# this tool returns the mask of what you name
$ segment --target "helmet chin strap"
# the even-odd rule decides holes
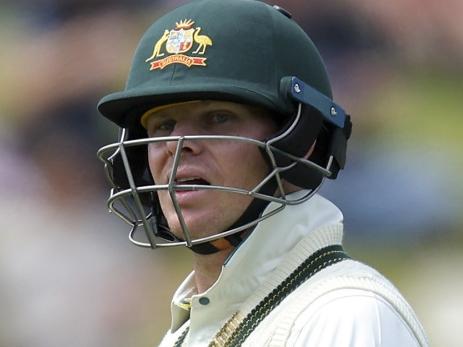
[[[232,247],[237,247],[244,241],[244,235],[251,229],[247,229],[219,239],[195,245],[193,245],[190,249],[195,253],[203,255],[213,254],[225,249]],[[229,227],[225,230],[230,230],[251,222],[259,217],[270,202],[259,198],[254,198],[250,204],[240,217]],[[273,196],[278,186],[276,180],[277,179],[270,179],[261,189],[260,193]]]

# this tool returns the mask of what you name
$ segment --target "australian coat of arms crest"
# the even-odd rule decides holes
[[[201,56],[205,54],[207,47],[212,45],[212,41],[210,37],[200,33],[202,27],[192,27],[196,23],[190,19],[186,19],[176,23],[175,29],[168,30],[166,29],[161,37],[155,44],[151,56],[144,61],[150,63],[150,70],[162,69],[168,65],[177,63],[185,65],[189,67],[194,66],[206,66],[207,57]],[[191,53],[193,56],[188,55],[188,51],[194,49]]]

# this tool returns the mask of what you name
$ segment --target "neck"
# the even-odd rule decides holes
[[[222,267],[225,261],[231,252],[235,248],[231,247],[212,254],[205,255],[195,254],[194,259],[194,277],[197,293],[200,294],[204,292],[212,286],[217,280],[221,272]]]

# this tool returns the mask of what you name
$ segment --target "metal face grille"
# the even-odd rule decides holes
[[[319,172],[326,177],[330,176],[331,157],[325,168],[305,158],[298,157],[277,148],[275,143],[291,133],[301,117],[301,105],[293,122],[285,132],[267,141],[261,141],[251,138],[236,136],[213,135],[176,136],[133,139],[129,139],[126,129],[122,131],[119,142],[102,147],[97,153],[98,157],[104,164],[107,178],[112,187],[107,202],[108,209],[130,225],[129,239],[138,246],[154,248],[159,247],[185,246],[189,247],[222,238],[249,228],[280,211],[287,205],[299,204],[307,200],[316,193],[318,187],[293,200],[288,199],[284,190],[281,176],[287,171],[298,165],[309,167]],[[267,158],[270,165],[270,171],[266,177],[250,190],[235,187],[195,184],[179,184],[175,182],[176,173],[181,159],[181,154],[185,141],[236,141],[256,146]],[[261,215],[257,219],[232,229],[223,231],[211,236],[193,239],[176,198],[176,192],[182,190],[213,190],[249,196],[253,198],[275,203],[276,207]],[[130,160],[130,154],[134,149],[146,147],[151,143],[176,142],[176,149],[170,176],[167,184],[151,184],[139,185],[140,165],[139,160]],[[156,195],[161,191],[167,191],[173,204],[183,231],[182,239],[165,237],[169,232],[167,225],[163,225],[155,208]],[[270,181],[274,181],[279,192],[275,195],[262,193],[262,188]],[[124,170],[125,185],[120,184],[115,178],[116,170]],[[278,165],[276,156],[288,159],[289,164],[285,166]],[[136,237],[138,230],[144,230],[145,237],[143,241]],[[120,164],[115,166],[116,159]]]

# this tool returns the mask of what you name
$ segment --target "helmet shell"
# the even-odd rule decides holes
[[[197,0],[180,7],[158,19],[144,34],[136,50],[127,82],[124,90],[105,96],[98,104],[98,111],[121,127],[129,127],[147,108],[170,103],[198,99],[212,99],[232,101],[262,106],[279,114],[288,115],[295,111],[295,105],[281,89],[282,78],[286,76],[296,76],[331,99],[331,88],[324,63],[316,47],[304,31],[287,15],[276,8],[255,0]]]

